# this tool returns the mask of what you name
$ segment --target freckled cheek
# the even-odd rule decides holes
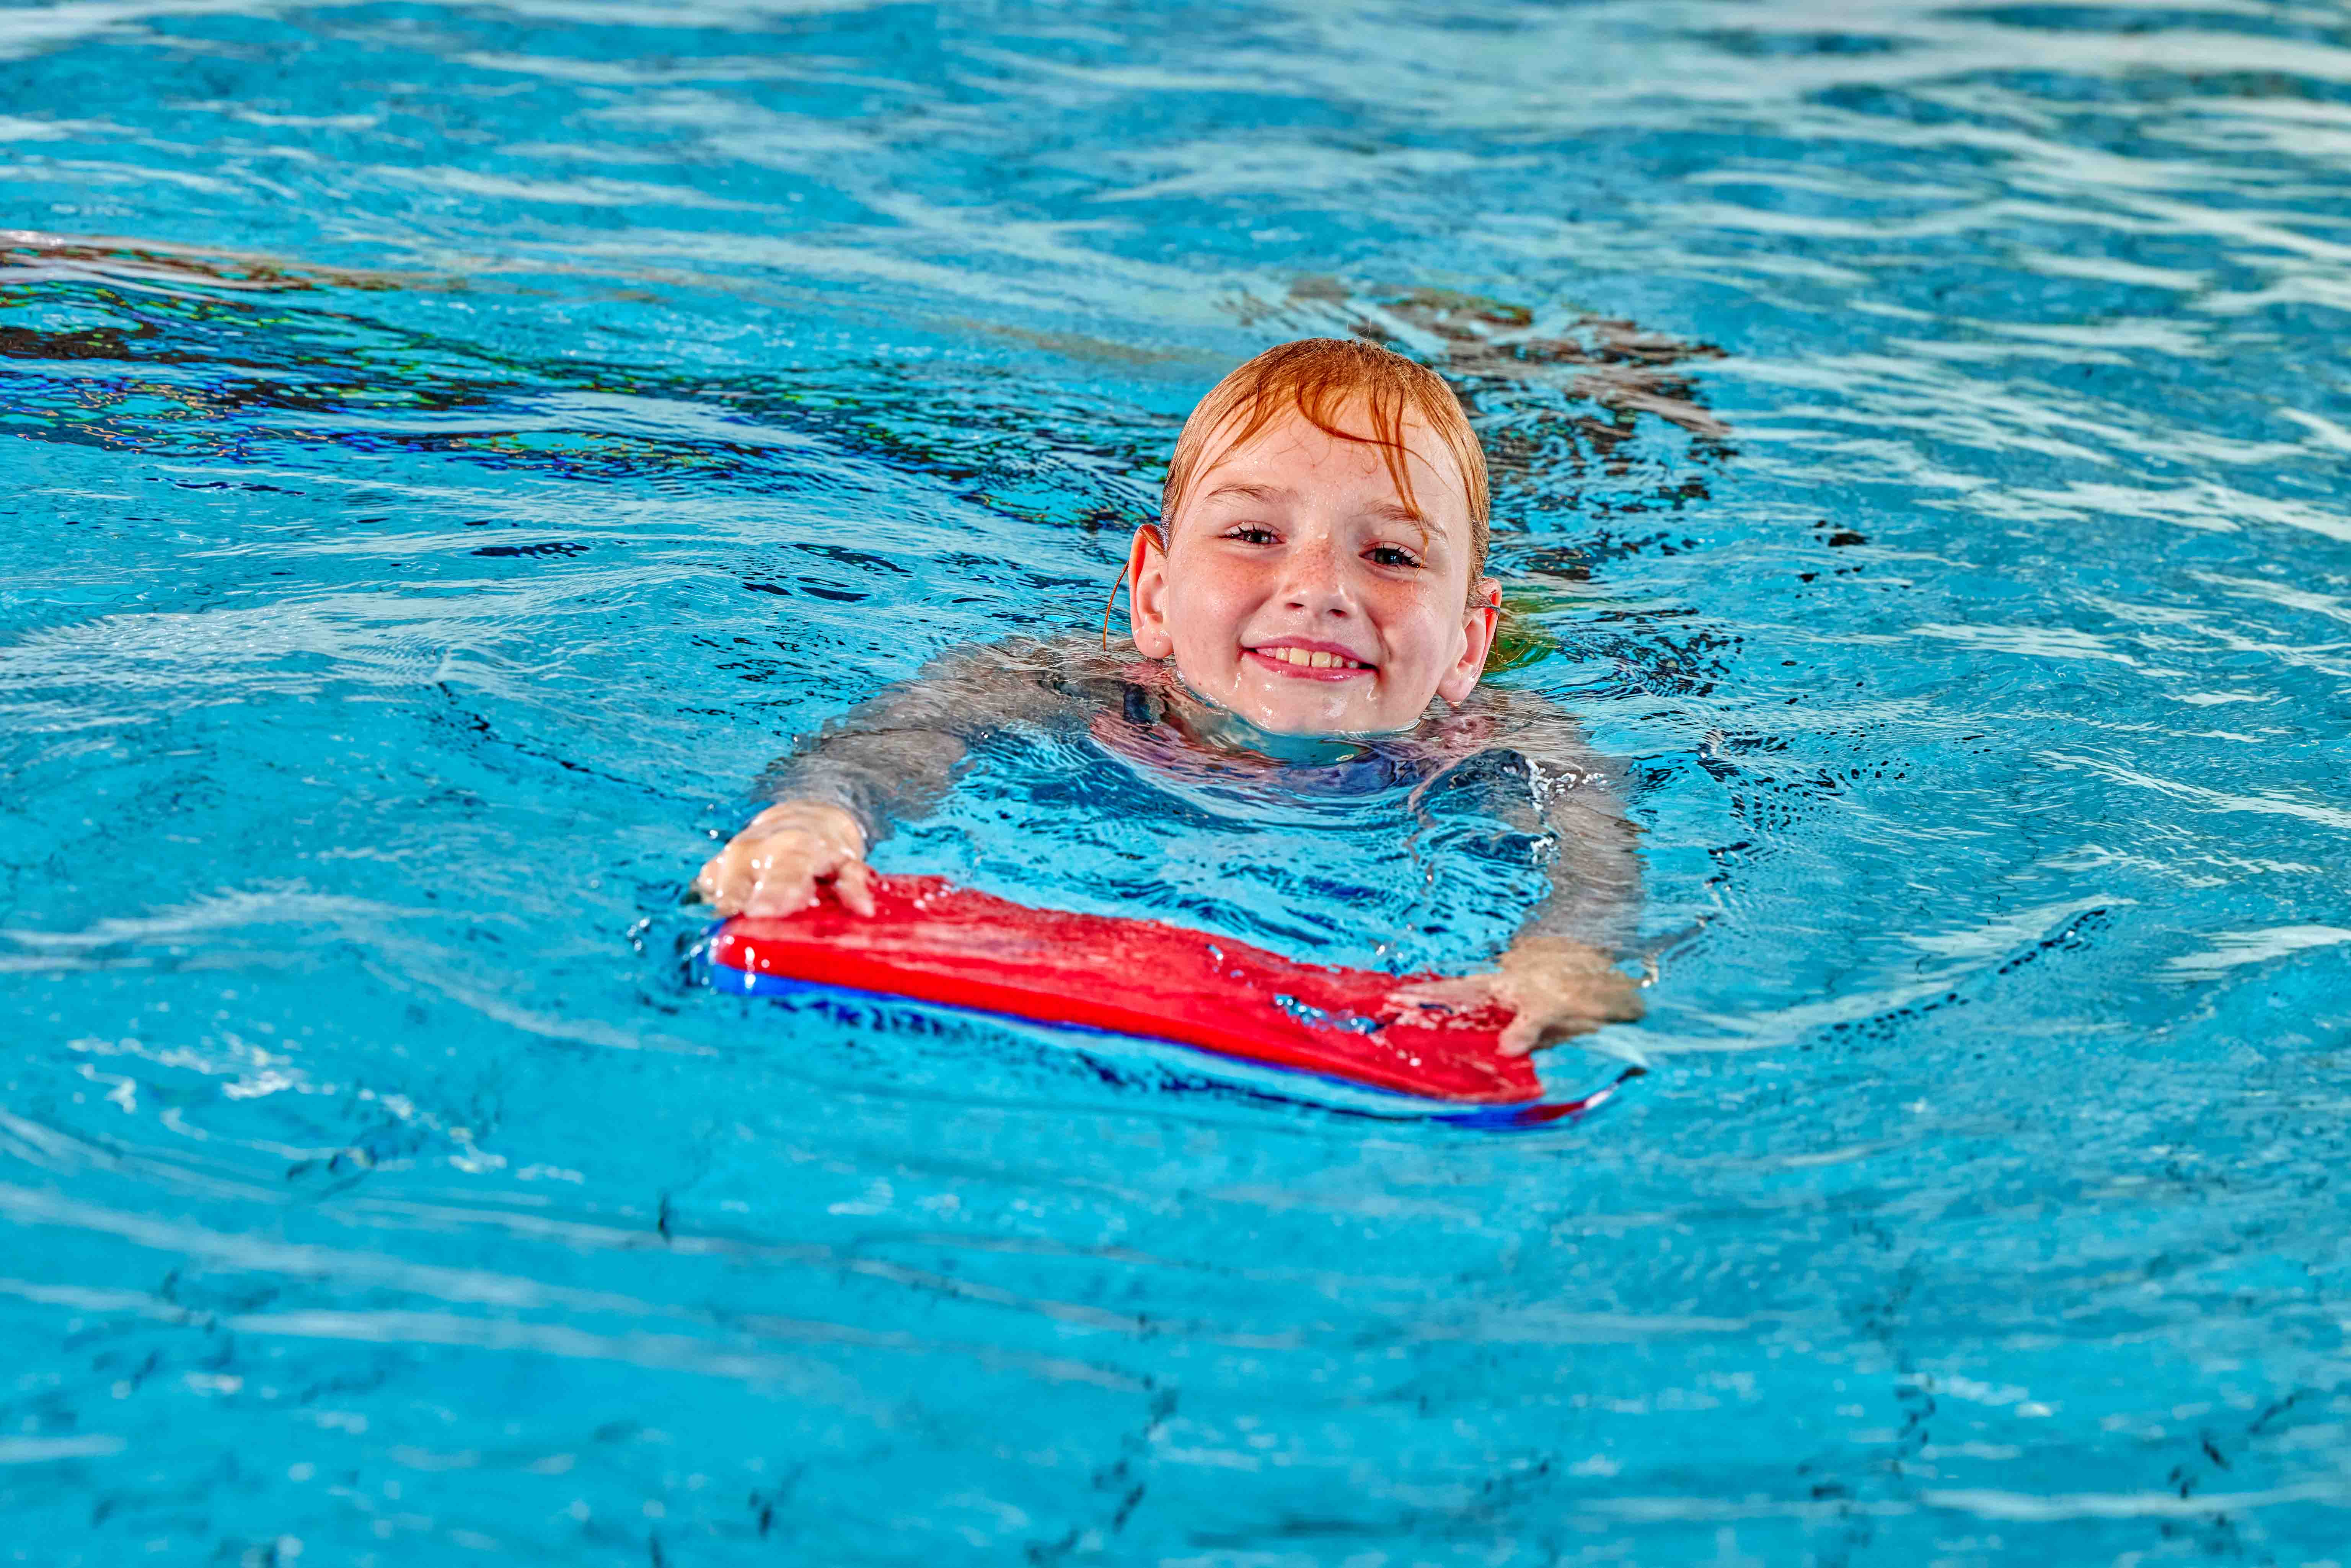
[[[1196,598],[1187,604],[1170,604],[1171,629],[1177,664],[1196,679],[1222,679],[1233,671],[1239,660],[1237,629],[1238,624],[1226,605]]]
[[[1378,631],[1391,664],[1399,667],[1431,662],[1443,644],[1448,629],[1432,596],[1392,586],[1390,593],[1379,600],[1367,601],[1368,618]]]
[[[1186,586],[1187,591],[1171,601],[1171,618],[1176,622],[1179,634],[1200,645],[1237,643],[1239,631],[1262,594],[1251,592],[1252,584],[1235,574],[1206,572]]]

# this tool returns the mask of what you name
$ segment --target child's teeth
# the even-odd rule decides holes
[[[1357,667],[1353,661],[1326,652],[1304,650],[1292,647],[1280,647],[1266,651],[1275,659],[1298,666],[1312,668]]]

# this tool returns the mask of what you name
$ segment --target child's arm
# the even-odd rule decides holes
[[[973,739],[990,728],[1022,718],[1043,722],[1071,708],[1069,653],[1053,644],[1021,643],[956,650],[831,722],[763,774],[758,789],[778,803],[762,811],[700,870],[694,888],[723,915],[786,915],[818,901],[820,884],[829,884],[844,906],[862,914],[872,912],[866,851],[897,821],[923,815],[947,792]]]
[[[1637,829],[1624,816],[1621,780],[1613,766],[1590,749],[1574,721],[1545,701],[1515,694],[1489,694],[1489,709],[1504,727],[1491,745],[1515,753],[1525,769],[1531,821],[1545,831],[1552,851],[1547,868],[1552,892],[1531,915],[1490,972],[1405,988],[1396,995],[1408,1003],[1467,1009],[1499,1003],[1515,1015],[1499,1042],[1505,1054],[1519,1055],[1615,1021],[1636,1019],[1643,1012],[1636,984],[1614,967],[1614,955],[1633,936],[1641,900],[1640,867],[1635,847]]]

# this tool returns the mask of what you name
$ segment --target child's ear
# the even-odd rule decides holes
[[[1493,578],[1482,578],[1473,591],[1473,602],[1465,618],[1465,647],[1459,661],[1448,670],[1437,686],[1438,694],[1455,706],[1466,701],[1479,682],[1496,634],[1500,605],[1500,585]]]
[[[1130,590],[1131,633],[1139,652],[1149,658],[1166,658],[1173,654],[1173,643],[1165,611],[1166,583],[1166,553],[1159,528],[1146,523],[1137,528],[1130,549],[1127,567]]]

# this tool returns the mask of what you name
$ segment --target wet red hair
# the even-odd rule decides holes
[[[1489,539],[1489,481],[1485,455],[1454,390],[1433,370],[1404,356],[1360,340],[1325,339],[1301,340],[1268,349],[1229,372],[1195,407],[1179,435],[1163,488],[1161,544],[1190,488],[1214,456],[1239,446],[1292,412],[1334,438],[1379,446],[1401,500],[1418,509],[1406,459],[1405,424],[1416,416],[1451,455],[1464,488],[1471,528],[1469,585],[1482,577]],[[1368,422],[1368,431],[1340,423],[1343,417]]]

